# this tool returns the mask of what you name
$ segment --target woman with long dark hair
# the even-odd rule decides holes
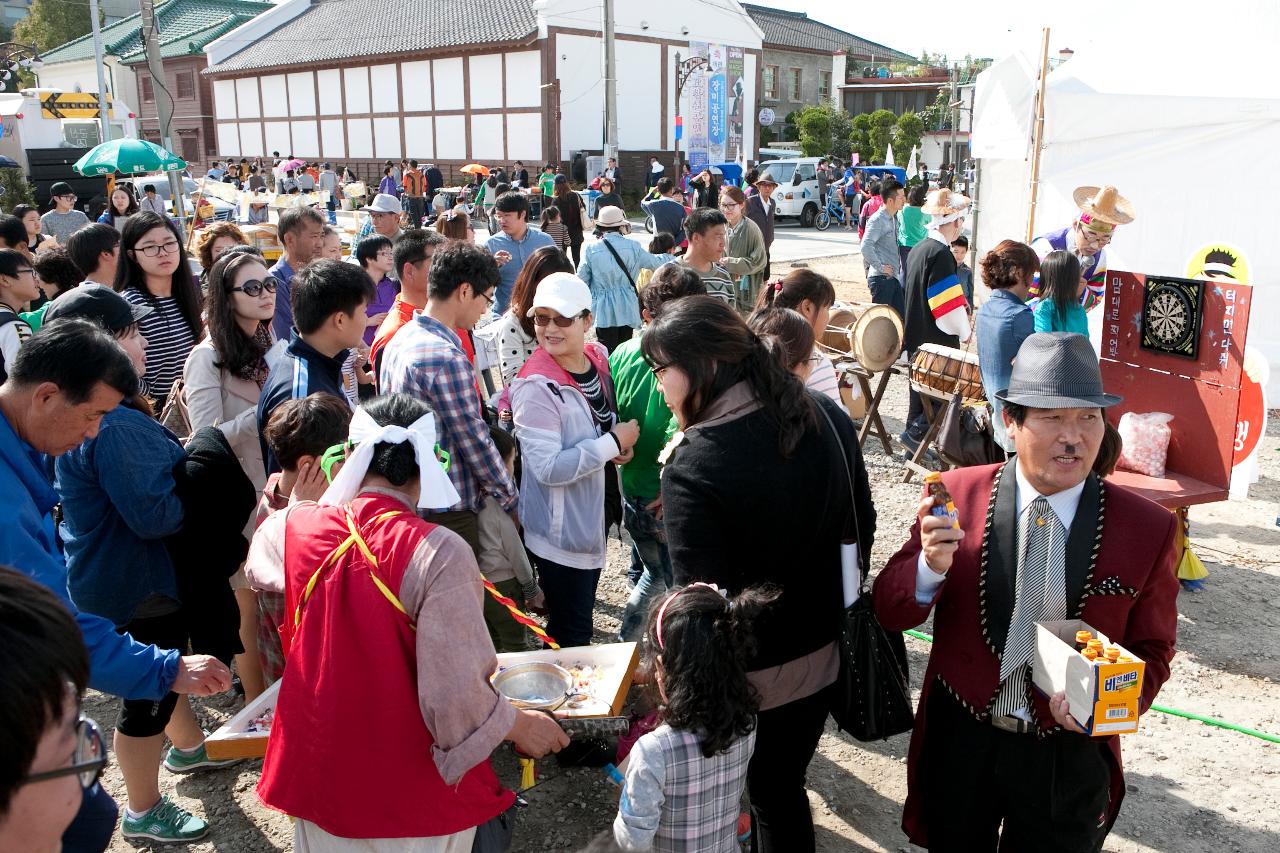
[[[152,399],[156,412],[162,411],[169,393],[202,331],[201,316],[202,300],[199,287],[192,275],[187,253],[179,234],[169,220],[151,211],[142,211],[130,217],[121,236],[120,257],[113,288],[131,304],[146,306],[154,310],[140,322],[141,332],[150,345],[142,383],[143,393]]]
[[[123,186],[117,186],[110,195],[107,207],[96,221],[111,225],[118,230],[122,230],[129,217],[138,212],[139,208],[138,202],[132,191]]]
[[[1085,311],[1079,301],[1087,285],[1082,274],[1082,266],[1077,256],[1067,251],[1055,251],[1050,253],[1041,261],[1039,300],[1034,309],[1034,328],[1036,332],[1069,332],[1088,336],[1088,319]]]
[[[584,225],[586,217],[585,207],[581,197],[572,191],[565,175],[556,175],[554,182],[554,199],[552,203],[559,209],[561,220],[568,231],[570,240],[570,250],[575,269],[581,262],[581,248],[584,241]]]
[[[524,265],[514,285],[509,310],[495,322],[477,331],[477,336],[495,339],[498,347],[498,363],[503,385],[509,388],[518,371],[533,353],[537,346],[534,323],[529,314],[538,283],[554,272],[573,273],[573,267],[564,252],[554,247],[546,246],[534,251]]]
[[[207,335],[191,352],[184,366],[184,398],[193,432],[205,426],[217,426],[225,435],[247,478],[259,494],[267,481],[255,411],[268,373],[286,344],[275,340],[271,330],[277,286],[261,256],[246,247],[225,254],[210,268],[207,279]],[[230,579],[240,613],[240,637],[245,651],[236,657],[236,667],[248,701],[265,690],[257,646],[257,603],[241,569]],[[245,538],[252,538],[253,514],[245,519]]]
[[[856,539],[865,567],[873,544],[876,515],[853,424],[836,403],[809,390],[785,368],[780,344],[752,333],[734,309],[716,298],[690,296],[667,307],[641,338],[642,350],[681,429],[667,451],[661,484],[665,526],[675,583],[710,582],[734,595],[762,583],[779,587],[779,597],[757,618],[753,633],[765,639],[748,660],[749,677],[761,699],[755,751],[747,774],[760,851],[814,851],[815,841],[804,780],[830,708],[830,687],[836,679],[842,607],[841,542]]]
[[[57,240],[50,236],[42,233],[42,225],[39,211],[35,206],[20,204],[13,207],[10,214],[21,220],[27,232],[28,237],[27,244],[29,253],[35,253],[58,245]]]

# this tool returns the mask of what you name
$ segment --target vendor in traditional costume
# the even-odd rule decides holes
[[[1080,302],[1087,311],[1101,302],[1104,294],[1107,265],[1105,248],[1111,242],[1116,226],[1132,223],[1135,217],[1133,204],[1113,186],[1107,185],[1100,188],[1095,186],[1080,186],[1073,191],[1073,200],[1082,213],[1068,226],[1037,237],[1031,244],[1041,261],[1052,251],[1069,251],[1080,259],[1086,286]],[[1030,289],[1033,299],[1038,293],[1038,282]]]
[[[569,740],[549,715],[516,709],[488,683],[497,661],[483,618],[481,576],[470,547],[456,533],[418,518],[417,510],[448,507],[459,499],[435,454],[435,420],[425,403],[397,393],[373,399],[353,416],[349,436],[355,448],[319,503],[299,502],[268,518],[255,536],[255,548],[274,548],[285,571],[277,583],[286,595],[286,619],[281,630],[286,662],[258,793],[265,804],[294,818],[294,847],[300,851],[468,853],[479,826],[504,817],[515,796],[500,785],[488,757],[506,739],[532,757],[561,749]]]
[[[970,337],[971,327],[966,300],[957,272],[957,264],[950,245],[962,231],[971,200],[960,194],[943,188],[929,192],[922,210],[931,217],[926,238],[913,246],[907,257],[905,287],[905,307],[903,348],[913,360],[920,345],[927,343],[956,348]],[[915,390],[911,390],[906,428],[899,439],[914,452],[928,428],[921,398]]]

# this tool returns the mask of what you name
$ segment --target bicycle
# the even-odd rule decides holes
[[[820,211],[815,221],[815,227],[820,231],[824,231],[829,228],[833,220],[844,226],[848,219],[848,213],[835,188],[828,189],[827,203],[824,209]]]

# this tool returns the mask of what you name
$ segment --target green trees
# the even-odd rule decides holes
[[[893,112],[887,109],[881,109],[873,112],[869,115],[869,138],[872,158],[883,161],[888,147],[893,140],[893,132],[897,119]]]
[[[924,123],[919,116],[912,112],[907,112],[898,118],[894,128],[893,143],[896,152],[903,158],[909,158],[912,150],[919,145],[925,128]]]
[[[851,118],[850,145],[851,151],[859,155],[859,161],[864,163],[870,162],[872,151],[870,136],[870,116],[866,114],[860,114]]]
[[[796,122],[799,132],[799,142],[804,156],[823,156],[832,150],[831,115],[831,108],[827,106],[809,106],[800,112]]]
[[[63,0],[33,0],[27,16],[16,24],[13,35],[15,40],[27,44],[34,42],[42,53],[90,33],[91,22],[87,3],[74,3]]]

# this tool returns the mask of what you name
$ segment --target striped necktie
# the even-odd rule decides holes
[[[1006,641],[1000,669],[1001,689],[993,710],[996,716],[1008,715],[1027,707],[1024,685],[1025,672],[1034,652],[1037,622],[1061,619],[1066,615],[1065,586],[1065,529],[1045,497],[1037,497],[1024,511],[1020,520],[1019,538],[1022,548],[1017,574],[1014,615]]]

